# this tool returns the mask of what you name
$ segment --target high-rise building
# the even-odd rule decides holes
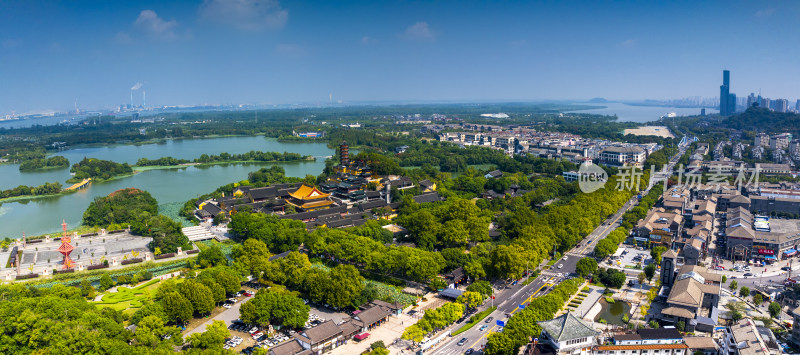
[[[763,97],[760,101],[759,106],[765,108],[770,109],[771,101],[769,98]]]
[[[780,112],[788,112],[788,100],[786,99],[778,99],[776,100],[775,101],[775,111]]]
[[[720,115],[725,116],[729,114],[727,110],[728,109],[729,89],[729,82],[730,74],[728,70],[723,70],[723,85],[720,86]]]
[[[731,93],[730,93],[727,101],[728,107],[728,115],[734,114],[736,112],[737,102],[737,98],[735,94]]]
[[[745,109],[749,108],[753,106],[753,104],[757,102],[754,93],[751,93],[747,98],[746,108]]]
[[[795,106],[795,110],[799,112],[800,112],[800,100],[799,98],[796,102]]]

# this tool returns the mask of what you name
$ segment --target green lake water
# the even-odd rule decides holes
[[[68,195],[43,198],[20,202],[8,202],[0,205],[0,238],[19,238],[22,234],[35,235],[59,231],[62,219],[66,221],[69,227],[75,227],[80,223],[83,212],[94,199],[120,189],[133,187],[148,191],[157,199],[162,209],[174,210],[176,204],[205,193],[210,192],[222,185],[246,179],[249,172],[273,165],[280,165],[284,167],[288,176],[303,177],[308,174],[317,175],[323,171],[325,157],[335,154],[334,150],[327,147],[325,143],[281,143],[273,139],[258,137],[232,137],[167,141],[163,143],[139,145],[124,145],[108,147],[86,147],[67,150],[57,154],[67,157],[72,164],[86,157],[90,157],[134,164],[140,157],[154,159],[166,156],[193,160],[202,154],[243,153],[253,150],[260,151],[290,152],[318,157],[315,161],[290,162],[277,164],[269,163],[230,164],[145,171],[130,177],[99,183],[93,183],[87,188]],[[61,182],[65,187],[71,185],[65,182],[70,177],[69,168],[39,172],[20,172],[17,164],[0,165],[0,189],[6,189],[21,185],[39,185],[45,182]]]

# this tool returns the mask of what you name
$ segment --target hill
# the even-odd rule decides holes
[[[796,135],[800,133],[800,114],[775,112],[765,108],[755,107],[751,107],[744,112],[729,117],[724,121],[727,127],[742,130],[753,130],[768,133],[780,133],[787,132]]]

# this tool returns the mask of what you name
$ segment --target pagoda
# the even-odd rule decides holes
[[[70,258],[69,254],[75,249],[70,243],[71,239],[67,234],[67,224],[63,220],[62,227],[63,231],[61,240],[61,244],[57,250],[60,253],[64,256],[62,266],[62,270],[66,270],[74,268],[74,261]]]

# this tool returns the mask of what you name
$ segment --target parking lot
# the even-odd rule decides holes
[[[650,255],[650,251],[641,247],[625,246],[620,247],[621,253],[616,260],[612,260],[614,267],[632,269],[639,264],[642,268],[653,261]]]

